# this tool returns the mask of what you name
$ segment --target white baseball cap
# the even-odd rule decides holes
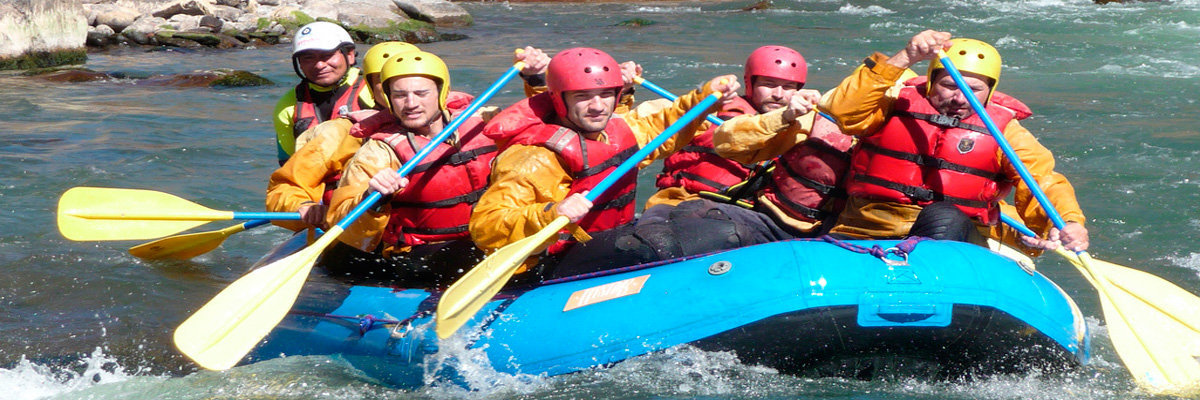
[[[348,44],[353,45],[353,41],[347,31],[338,25],[330,22],[322,21],[317,21],[303,26],[296,32],[293,42],[293,56],[301,52],[308,50],[312,50],[329,51],[337,49],[344,45]]]

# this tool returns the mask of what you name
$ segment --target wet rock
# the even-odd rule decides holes
[[[30,0],[20,3],[29,9],[19,9],[10,2],[0,3],[0,69],[24,69],[83,62],[86,58],[87,18],[79,0]]]
[[[215,5],[210,8],[209,13],[205,15],[218,18],[222,20],[231,21],[235,21],[239,19],[241,15],[246,14],[239,8],[222,5]]]
[[[161,30],[156,32],[155,32],[152,38],[153,42],[160,45],[185,48],[198,48],[202,47],[202,44],[196,41],[177,36],[183,33],[172,30]]]
[[[95,26],[102,25],[106,25],[112,28],[115,32],[119,32],[123,30],[134,23],[141,15],[137,10],[130,8],[113,5],[95,5],[92,9],[95,13],[91,25]]]
[[[472,24],[473,20],[469,13],[461,7],[446,0],[393,0],[393,3],[401,10],[413,18],[423,21],[432,23],[437,26],[468,26]]]
[[[177,14],[196,15],[194,16],[210,15],[213,5],[210,1],[204,0],[178,0],[163,7],[152,13],[151,16],[162,18],[169,18]]]
[[[646,26],[655,24],[656,22],[652,20],[645,19],[639,18],[634,18],[617,23],[615,26],[636,27]]]
[[[77,83],[103,80],[111,78],[110,75],[85,68],[75,67],[70,68],[49,68],[28,70],[23,75],[29,76],[52,82],[58,82]]]
[[[756,2],[741,9],[743,11],[750,11],[771,9],[775,7],[772,0],[760,0]]]
[[[210,83],[209,87],[238,87],[265,86],[274,85],[274,82],[264,77],[247,71],[237,70],[233,70],[227,72],[222,76]]]
[[[388,27],[390,23],[400,20],[407,20],[408,18],[399,13],[399,9],[394,6],[389,4],[386,8],[386,10],[382,10],[379,2],[367,0],[347,0],[339,3],[337,7],[337,20],[346,26],[361,26],[375,28],[379,28]]]
[[[224,21],[220,18],[212,16],[203,16],[199,21],[199,26],[211,32],[221,32],[224,26]]]
[[[214,71],[198,71],[187,73],[156,76],[136,81],[135,84],[140,85],[178,87],[214,87],[218,88],[237,87],[273,85],[272,81],[250,72],[239,70],[216,70]]]
[[[175,27],[176,30],[183,31],[193,30],[199,28],[199,26],[201,16],[182,14],[177,14],[172,16],[168,19],[168,23]]]
[[[154,36],[157,31],[164,29],[164,26],[174,29],[174,27],[170,25],[166,19],[159,17],[144,17],[139,19],[132,25],[121,31],[120,36],[134,43],[145,45],[155,44],[153,41]]]
[[[89,26],[88,29],[86,43],[88,46],[99,47],[106,47],[117,43],[117,35],[114,29],[106,25]]]

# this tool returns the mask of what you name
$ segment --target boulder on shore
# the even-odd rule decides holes
[[[80,0],[18,0],[14,2],[0,3],[0,45],[0,70],[9,69],[28,69],[86,62],[86,52],[85,45],[88,33],[88,21],[80,4]]]

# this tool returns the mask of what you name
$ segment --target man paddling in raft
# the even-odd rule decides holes
[[[332,196],[326,222],[332,226],[358,205],[370,189],[386,197],[381,207],[362,216],[338,238],[347,246],[337,246],[324,256],[334,261],[324,263],[327,270],[359,274],[375,272],[369,268],[385,268],[383,278],[393,278],[407,285],[437,286],[451,283],[484,256],[469,238],[467,227],[472,206],[486,188],[491,162],[498,152],[495,143],[481,132],[486,118],[498,111],[493,107],[471,116],[443,143],[428,142],[470,105],[472,97],[452,92],[448,67],[437,55],[422,51],[412,51],[393,56],[384,63],[380,77],[393,119],[381,125],[365,127],[350,134],[368,139],[349,162]],[[530,76],[537,75],[550,61],[538,50],[530,48],[519,56],[529,67]],[[414,168],[408,177],[402,178],[395,171],[428,144],[437,147]]]
[[[363,75],[370,89],[376,105],[375,109],[355,111],[342,118],[336,118],[317,125],[297,138],[297,143],[305,142],[288,161],[271,175],[266,198],[267,211],[300,212],[302,221],[272,221],[278,225],[295,231],[311,227],[325,228],[325,214],[333,191],[344,167],[367,138],[362,132],[375,131],[380,126],[395,122],[396,118],[390,111],[389,101],[384,93],[380,73],[385,62],[398,54],[419,50],[416,46],[403,42],[384,42],[371,47],[363,56]],[[537,48],[527,47],[514,56],[514,60],[526,62],[521,74],[525,81],[525,90],[528,95],[544,91],[544,77],[549,58]],[[451,91],[447,98],[468,102],[473,98],[465,93]],[[361,133],[352,135],[352,130]]]
[[[702,87],[681,96],[669,106],[650,113],[635,109],[623,115],[613,113],[623,91],[630,85],[638,67],[633,62],[620,66],[605,52],[591,48],[572,48],[560,52],[552,58],[547,73],[547,92],[521,101],[499,113],[483,131],[503,147],[491,174],[491,184],[476,205],[470,219],[470,232],[477,245],[490,251],[535,234],[560,216],[567,217],[571,223],[547,249],[536,274],[519,274],[518,279],[533,280],[545,275],[564,276],[647,261],[642,259],[627,259],[616,241],[628,231],[634,218],[636,178],[636,169],[632,170],[592,203],[584,195],[618,165],[674,122],[713,91],[725,93],[722,101],[733,101],[739,85],[732,74],[715,78]],[[690,141],[698,123],[698,119],[660,147],[640,167],[648,165],[651,160],[667,156]],[[532,256],[520,270],[524,271],[535,262]],[[557,264],[556,270],[548,274],[543,269]],[[576,241],[589,241],[585,247]]]
[[[850,199],[830,233],[855,238],[896,238],[915,236],[983,243],[985,237],[1010,237],[999,224],[999,203],[1015,185],[1014,208],[1029,227],[1043,235],[1043,239],[1022,239],[1022,245],[1050,250],[1060,244],[1073,251],[1086,250],[1089,245],[1085,219],[1070,183],[1054,170],[1054,157],[1017,121],[1032,114],[1022,102],[995,90],[1001,73],[1001,57],[993,47],[975,39],[952,38],[950,33],[927,30],[914,35],[906,47],[890,58],[877,52],[864,61],[864,67],[845,79],[833,92],[822,99],[820,108],[832,115],[844,133],[861,138],[853,157],[846,187]],[[1036,180],[1067,223],[1063,231],[1051,227],[1051,223],[1000,148],[937,58],[937,51],[943,49],[964,76],[966,82]],[[910,79],[899,91],[891,88],[903,70],[922,60],[932,60],[926,76]]]
[[[783,46],[762,46],[749,54],[743,70],[748,94],[724,110],[727,122],[696,138],[689,147],[705,149],[692,154],[680,153],[666,159],[664,172],[673,169],[672,160],[685,167],[673,173],[691,193],[675,207],[651,198],[637,228],[636,238],[649,243],[664,257],[677,257],[753,244],[810,236],[821,233],[830,215],[836,217],[843,199],[840,187],[854,139],[841,133],[831,121],[817,116],[814,107],[821,94],[814,90],[802,89],[807,79],[807,63],[799,52]],[[748,168],[741,179],[734,180],[732,171],[762,162],[750,180]],[[731,182],[727,188],[702,187],[699,176],[717,182]],[[698,228],[714,233],[708,241],[691,234]],[[672,198],[681,188],[667,188],[657,194]]]
[[[319,21],[302,26],[297,32],[293,40],[292,65],[301,82],[279,99],[272,115],[276,134],[278,158],[281,167],[298,148],[296,138],[302,133],[321,122],[332,119],[343,113],[374,107],[374,101],[355,67],[356,59],[355,45],[346,30],[331,22]]]

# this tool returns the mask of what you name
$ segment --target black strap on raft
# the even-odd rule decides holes
[[[403,228],[403,232],[422,235],[435,235],[452,234],[465,232],[469,229],[469,224],[463,224],[455,227],[437,228],[421,228],[417,227],[407,228],[409,227]]]

